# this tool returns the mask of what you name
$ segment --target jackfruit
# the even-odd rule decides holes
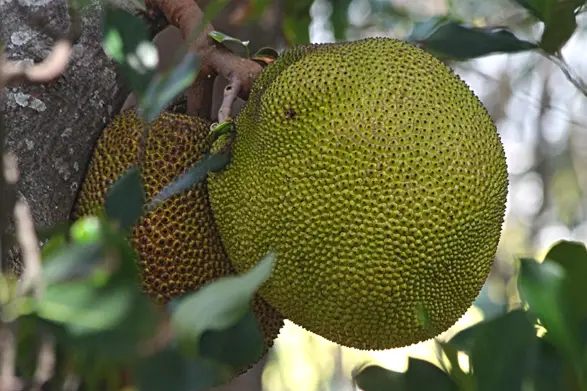
[[[207,184],[204,180],[187,190],[166,200],[156,209],[145,214],[133,227],[129,239],[136,253],[144,291],[158,303],[164,304],[172,298],[197,289],[215,279],[236,273],[224,250],[215,225],[208,198]],[[143,163],[140,167],[147,203],[162,189],[204,157],[212,142],[207,138],[210,124],[200,118],[164,111],[150,126]],[[134,109],[129,109],[116,116],[106,127],[95,148],[85,177],[72,212],[73,219],[99,212],[103,207],[107,189],[122,173],[137,163],[139,144],[144,125]],[[283,324],[283,317],[258,295],[253,300],[252,307],[265,338],[266,349],[271,347]]]
[[[469,87],[449,68],[428,53],[408,43],[390,38],[372,38],[352,42],[299,46],[288,51],[262,72],[250,92],[249,99],[234,121],[236,131],[230,165],[208,177],[211,205],[224,247],[238,272],[249,270],[268,250],[275,250],[277,259],[272,275],[259,291],[260,295],[292,322],[337,344],[359,349],[376,350],[400,347],[430,339],[446,331],[468,310],[488,276],[500,237],[508,188],[507,167],[503,146],[491,117]]]

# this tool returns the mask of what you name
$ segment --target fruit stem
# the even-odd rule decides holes
[[[263,68],[260,64],[250,59],[245,59],[230,51],[224,46],[207,35],[215,29],[209,22],[204,26],[200,25],[204,20],[204,14],[198,5],[192,0],[149,0],[148,4],[155,9],[159,9],[165,16],[170,23],[180,29],[183,37],[189,44],[189,48],[198,54],[201,62],[199,76],[192,86],[187,90],[188,114],[195,114],[190,110],[201,110],[205,105],[203,101],[210,98],[203,93],[202,81],[207,83],[218,75],[222,76],[229,81],[229,85],[226,89],[221,107],[218,114],[218,118],[222,123],[228,115],[237,96],[243,99],[247,99],[254,81]]]

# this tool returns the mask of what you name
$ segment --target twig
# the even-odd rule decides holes
[[[34,297],[38,298],[44,293],[44,282],[42,277],[41,254],[32,216],[28,205],[23,201],[18,201],[15,207],[15,217],[16,235],[19,243],[22,249],[22,256],[24,264],[24,269],[19,283],[18,292],[21,295],[25,295],[31,290]]]
[[[73,44],[78,40],[81,35],[82,25],[81,18],[77,13],[74,7],[70,6],[68,9],[70,21],[70,27],[68,32],[65,37],[57,39],[49,56],[40,63],[30,66],[25,66],[18,62],[5,60],[0,73],[0,83],[7,87],[12,87],[25,84],[37,84],[50,82],[60,76],[67,68],[72,52]],[[47,30],[49,35],[55,34]]]
[[[236,79],[231,80],[231,83],[225,87],[223,100],[218,114],[218,121],[221,123],[227,120],[228,117],[230,117],[233,103],[236,99],[241,86],[240,80]]]
[[[168,347],[173,340],[174,336],[173,328],[169,317],[163,317],[154,335],[149,339],[143,342],[139,346],[139,355],[143,357],[147,357],[152,355],[155,353]]]
[[[64,381],[63,382],[62,390],[65,391],[77,391],[80,386],[81,382],[81,379],[76,374],[69,372],[66,376]]]
[[[41,338],[41,344],[38,355],[37,361],[37,365],[34,376],[33,384],[30,391],[41,391],[44,384],[52,378],[55,364],[55,344],[54,337],[47,333],[42,333]]]
[[[209,37],[208,33],[215,30],[212,25],[207,23],[202,29],[200,24],[204,21],[204,14],[197,4],[192,0],[150,0],[150,4],[155,8],[161,10],[171,24],[179,28],[184,39],[189,42],[189,47],[199,55],[201,60],[200,74],[202,77],[213,78],[220,75],[227,79],[233,85],[231,94],[225,94],[221,107],[226,111],[226,107],[231,107],[237,96],[246,99],[257,76],[262,71],[262,66],[253,60],[245,59],[229,51],[226,47]],[[202,105],[191,101],[203,98],[191,88],[188,92],[188,107],[200,107]],[[195,35],[195,40],[191,40]]]
[[[559,67],[565,76],[583,95],[587,97],[587,84],[576,75],[575,76],[573,72],[564,58],[560,53],[553,54],[543,53],[545,56]]]
[[[16,340],[13,328],[11,324],[2,323],[0,326],[0,391],[13,391],[21,389],[22,385],[18,384],[21,382],[15,377],[16,341]]]

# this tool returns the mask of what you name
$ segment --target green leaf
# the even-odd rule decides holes
[[[217,140],[220,136],[233,132],[235,128],[234,123],[233,121],[226,121],[216,125],[210,132],[212,142]]]
[[[577,344],[579,340],[576,320],[571,315],[569,293],[565,270],[560,264],[547,260],[540,264],[532,259],[521,259],[519,282],[519,289],[521,298],[528,303],[530,309],[541,321],[547,331],[546,338],[550,339],[572,360],[578,359]]]
[[[467,27],[456,22],[442,17],[436,17],[415,25],[413,31],[407,40],[440,57],[447,57],[459,60],[466,60],[496,53],[511,53],[535,49],[539,47],[536,44],[516,38],[511,32],[503,29]]]
[[[237,38],[232,37],[228,35],[218,31],[213,31],[209,33],[208,32],[208,36],[220,43],[223,43],[227,41],[239,43],[241,45],[246,48],[246,57],[249,58],[250,56],[250,51],[249,47],[250,41],[243,41]]]
[[[220,278],[202,287],[196,292],[186,295],[181,299],[172,316],[172,325],[178,339],[187,351],[198,351],[201,336],[206,330],[221,331],[231,327],[241,320],[249,309],[253,296],[257,290],[269,277],[275,262],[275,254],[271,252],[253,268],[245,274]]]
[[[269,47],[264,47],[260,49],[251,57],[254,61],[254,59],[264,59],[268,58],[272,60],[274,60],[278,58],[279,57],[279,53],[273,48]]]
[[[140,114],[146,121],[151,122],[155,120],[164,109],[172,100],[193,83],[196,78],[199,68],[199,62],[196,56],[193,52],[188,52],[183,58],[181,62],[163,74],[158,74],[153,77],[149,84],[143,97],[140,101]]]
[[[220,331],[212,330],[205,331],[202,335],[200,343],[200,354],[203,358],[207,358],[229,366],[235,375],[253,364],[260,359],[264,351],[264,339],[255,316],[251,310],[248,310],[243,318],[229,328]]]
[[[166,200],[188,189],[203,180],[209,172],[213,172],[218,171],[225,167],[230,161],[230,156],[227,154],[211,154],[213,155],[208,155],[201,160],[193,167],[183,174],[179,176],[157,194],[153,198],[147,206],[147,210],[153,210]]]
[[[157,66],[158,60],[156,47],[149,39],[147,26],[141,19],[121,9],[106,4],[104,11],[102,26],[103,37],[102,44],[105,52],[117,62],[119,68],[129,84],[132,90],[141,100]]]
[[[456,334],[448,343],[456,348],[469,354],[471,366],[475,377],[477,391],[492,391],[496,390],[511,391],[519,391],[531,367],[531,358],[534,356],[537,342],[536,332],[526,313],[520,310],[515,310],[504,315],[474,325]]]
[[[64,249],[68,243],[67,236],[68,228],[65,232],[53,235],[42,247],[41,250],[41,255],[43,262],[50,257]]]
[[[99,242],[102,236],[101,224],[101,220],[96,216],[86,216],[75,221],[71,227],[70,232],[71,237],[73,241],[79,244],[90,244]]]
[[[70,228],[71,222],[67,221],[63,221],[57,223],[50,227],[44,228],[36,228],[37,237],[39,241],[43,241],[62,234],[66,234]]]
[[[572,4],[564,2],[560,2],[554,6],[553,12],[550,16],[549,20],[546,24],[540,42],[540,47],[546,52],[551,54],[559,52],[560,50],[572,36],[577,28],[577,24],[575,14],[575,6]]]
[[[43,272],[45,283],[51,285],[74,279],[88,277],[91,273],[99,264],[102,259],[104,247],[102,243],[82,244],[72,244],[64,245],[61,249],[53,251],[43,262]]]
[[[566,389],[563,379],[563,372],[564,364],[561,357],[554,346],[545,339],[540,339],[537,355],[536,364],[532,381],[535,391],[543,391],[562,390]]]
[[[134,378],[137,378],[138,388],[142,391],[184,391],[188,390],[193,391],[200,391],[209,390],[213,387],[222,384],[228,376],[218,364],[198,358],[192,359],[186,357],[175,349],[170,347],[150,357],[141,359],[134,370]]]
[[[456,346],[450,344],[437,341],[437,343],[440,348],[445,354],[450,365],[448,371],[451,378],[458,386],[458,389],[462,391],[470,390],[474,390],[475,384],[474,386],[475,379],[471,374],[464,372],[459,363],[458,358],[458,353],[459,351]]]
[[[583,318],[587,318],[587,302],[584,297],[587,297],[587,284],[584,283],[587,279],[587,249],[584,243],[567,241],[559,241],[552,246],[544,258],[558,264],[563,267],[568,282],[567,286],[569,290],[572,311],[576,312],[578,317]]]
[[[63,332],[60,339],[71,347],[77,350],[114,357],[131,355],[135,353],[139,342],[154,334],[159,316],[154,303],[140,290],[140,286],[120,278],[117,273],[109,275],[106,273],[100,281],[85,280],[62,284],[48,285],[44,296],[33,302],[33,313],[41,319],[63,326]]]
[[[122,231],[130,229],[142,214],[145,201],[145,196],[142,182],[139,170],[135,166],[124,172],[121,176],[108,190],[105,202],[105,211],[108,217],[118,222]]]
[[[406,374],[407,391],[414,391],[433,390],[438,391],[456,391],[458,390],[453,380],[441,369],[427,361],[410,357]]]
[[[128,312],[133,304],[133,297],[128,290],[121,286],[106,290],[88,283],[87,281],[73,283],[49,285],[44,296],[36,305],[36,311],[42,318],[59,323],[66,323],[80,333],[99,331],[115,327]]]
[[[518,4],[525,8],[533,15],[540,20],[544,22],[549,22],[552,10],[556,4],[557,0],[515,0]]]
[[[336,41],[342,41],[346,39],[346,35],[349,22],[348,17],[348,13],[349,7],[353,0],[329,0],[332,7],[332,11],[330,17],[330,21],[332,25],[333,29],[334,37]]]
[[[312,20],[310,13],[310,9],[314,1],[312,0],[297,0],[295,1],[288,1],[284,3],[284,16],[283,31],[286,39],[290,45],[305,44],[310,43],[309,27]]]
[[[376,365],[369,365],[360,370],[353,378],[357,386],[363,391],[404,391],[408,390],[405,376],[404,374],[389,370]]]

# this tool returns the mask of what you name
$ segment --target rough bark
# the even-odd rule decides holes
[[[24,86],[7,89],[5,105],[7,133],[7,148],[16,154],[21,175],[18,193],[30,204],[36,225],[46,227],[67,219],[92,148],[103,127],[120,108],[127,93],[121,78],[117,76],[113,62],[108,59],[101,48],[99,24],[99,9],[88,10],[83,17],[83,33],[78,43],[74,46],[70,65],[63,75],[50,84]],[[0,0],[0,39],[6,43],[6,51],[9,59],[30,62],[39,62],[47,56],[53,44],[52,39],[29,27],[26,18],[17,11],[18,3],[14,0]],[[65,1],[54,0],[37,7],[30,7],[30,13],[44,14],[53,28],[66,31],[69,25]]]

